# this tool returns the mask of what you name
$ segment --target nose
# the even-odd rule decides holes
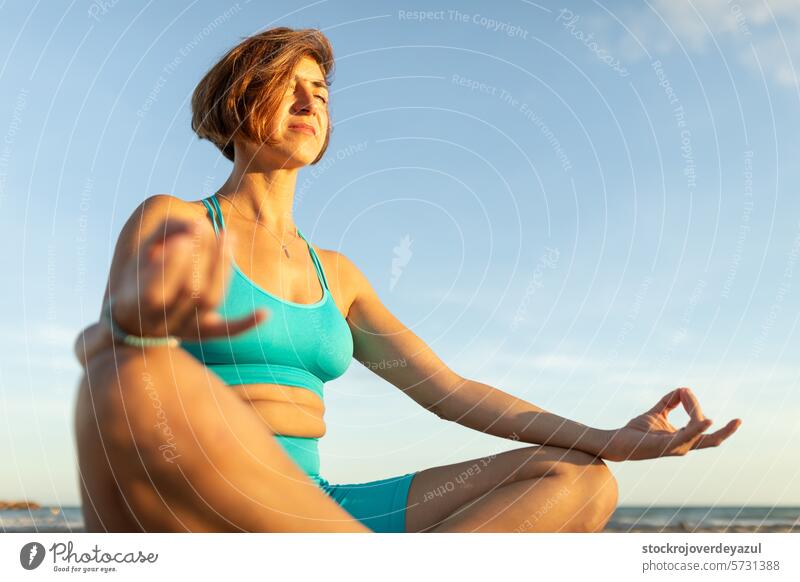
[[[295,101],[293,105],[293,113],[297,114],[301,113],[310,115],[317,112],[317,108],[321,105],[314,96],[313,91],[299,82],[295,90]]]

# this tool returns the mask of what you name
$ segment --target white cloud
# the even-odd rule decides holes
[[[653,0],[648,4],[636,9],[629,8],[617,15],[630,31],[619,39],[618,51],[621,57],[630,61],[636,61],[646,57],[639,44],[640,42],[654,58],[683,49],[690,54],[702,54],[716,49],[715,43],[719,46],[727,60],[743,63],[757,75],[759,60],[768,79],[782,86],[795,87],[797,80],[795,68],[800,61],[800,0]],[[757,61],[753,54],[754,50],[758,57]]]

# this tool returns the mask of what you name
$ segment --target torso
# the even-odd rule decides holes
[[[244,275],[261,288],[288,301],[309,304],[317,302],[322,295],[322,289],[304,241],[298,238],[287,242],[291,260],[282,255],[278,243],[261,226],[248,224],[244,218],[240,219],[225,206],[223,210],[227,228],[236,233],[237,242],[233,250],[234,261]],[[238,385],[230,388],[246,403],[250,405],[272,433],[287,436],[317,438],[325,435],[324,403],[316,394],[304,388],[278,384],[255,383]],[[352,287],[335,263],[335,255],[314,247],[328,279],[331,296],[342,316],[346,318],[354,298]],[[200,201],[183,202],[188,210],[202,219],[210,222],[207,211]],[[283,269],[279,278],[274,275]]]

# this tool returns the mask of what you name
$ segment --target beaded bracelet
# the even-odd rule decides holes
[[[157,347],[161,346],[176,347],[180,346],[180,339],[174,336],[156,337],[144,337],[128,334],[118,326],[118,324],[113,320],[112,313],[113,298],[108,301],[108,309],[104,310],[102,316],[112,332],[112,336],[117,340],[122,342],[127,345],[140,348],[147,347]]]

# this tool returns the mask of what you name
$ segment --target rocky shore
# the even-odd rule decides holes
[[[42,508],[38,503],[26,501],[0,501],[0,510],[37,510]]]

